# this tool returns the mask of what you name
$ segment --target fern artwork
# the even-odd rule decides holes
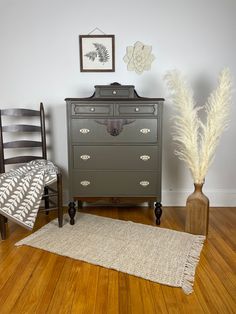
[[[85,57],[88,57],[90,59],[88,60],[94,61],[98,54],[97,55],[97,51],[92,51],[87,53],[86,52]]]
[[[80,35],[80,64],[81,72],[85,72],[91,71],[89,72],[102,71],[114,71],[114,35]]]
[[[109,54],[107,49],[103,44],[97,43],[93,43],[95,50],[93,51],[91,51],[85,54],[85,56],[89,58],[90,60],[95,61],[96,58],[98,58],[98,61],[104,64],[105,63],[109,61]]]

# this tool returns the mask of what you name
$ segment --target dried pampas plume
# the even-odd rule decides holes
[[[218,78],[218,85],[215,91],[212,92],[205,106],[205,107],[196,107],[192,91],[181,74],[176,70],[168,72],[165,76],[165,80],[169,89],[171,92],[171,97],[177,112],[174,118],[174,125],[173,140],[177,142],[177,146],[175,153],[179,158],[185,162],[189,168],[194,181],[194,183],[203,183],[208,170],[213,160],[216,148],[222,133],[228,125],[229,119],[229,113],[232,91],[232,81],[229,69],[223,69]],[[204,108],[207,116],[205,124],[200,120],[198,111]]]

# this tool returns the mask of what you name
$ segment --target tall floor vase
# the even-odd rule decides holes
[[[209,214],[209,199],[203,194],[202,190],[203,184],[198,184],[194,183],[194,188],[195,186],[194,192],[187,198],[186,205],[186,212],[185,231],[193,234],[206,235],[208,234]]]

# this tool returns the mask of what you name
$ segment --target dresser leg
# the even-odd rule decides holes
[[[74,225],[75,222],[74,219],[76,212],[75,204],[74,202],[70,202],[69,205],[68,212],[70,219],[70,224],[73,225]]]
[[[155,204],[155,208],[156,222],[157,225],[160,225],[160,220],[162,213],[162,204],[160,202],[156,202]]]

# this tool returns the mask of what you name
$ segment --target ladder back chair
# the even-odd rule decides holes
[[[38,159],[43,159],[47,160],[47,154],[44,107],[42,103],[40,103],[40,110],[22,109],[6,109],[0,110],[0,173],[5,173],[7,165],[23,164]],[[48,214],[49,211],[57,209],[59,227],[62,227],[63,221],[62,194],[62,176],[59,170],[57,174],[57,180],[55,188],[49,185],[44,187],[44,192],[42,199],[44,202],[44,210],[40,206],[40,211],[44,211]],[[6,239],[7,232],[6,224],[8,219],[1,215],[0,216],[0,230],[2,239]],[[26,121],[33,120],[28,124],[18,124],[21,119]],[[5,156],[12,150],[14,154],[9,157]],[[27,150],[27,154],[23,155]],[[5,118],[8,121],[5,123]]]

